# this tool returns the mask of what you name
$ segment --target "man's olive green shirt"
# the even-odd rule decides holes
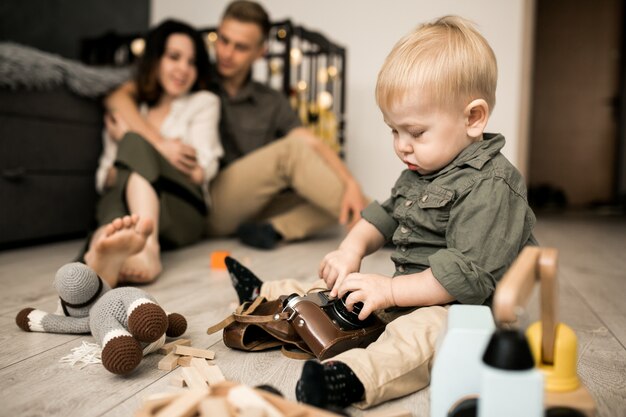
[[[291,107],[287,98],[283,93],[253,80],[248,80],[244,87],[234,97],[230,97],[220,85],[214,92],[219,95],[222,103],[220,126],[220,134],[224,152],[221,164],[226,165],[247,154],[287,135],[293,129],[302,125],[295,111]]]
[[[500,152],[505,143],[503,135],[485,134],[484,139],[467,147],[447,166],[434,174],[422,175],[410,170],[403,171],[392,190],[390,198],[382,204],[373,201],[363,212],[363,217],[380,231],[387,241],[392,240],[397,247],[391,258],[397,267],[394,276],[420,272],[430,267],[437,280],[458,302],[466,304],[489,304],[496,284],[526,244],[537,245],[532,233],[536,219],[527,202],[525,182],[520,173]]]

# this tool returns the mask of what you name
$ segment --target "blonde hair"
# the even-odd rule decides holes
[[[376,102],[383,111],[400,102],[412,91],[421,91],[432,104],[445,108],[468,105],[471,100],[482,98],[486,101],[491,112],[495,105],[495,95],[497,80],[497,65],[495,55],[485,38],[478,32],[471,22],[458,16],[444,16],[431,23],[422,24],[416,30],[402,38],[394,47],[386,59],[379,73],[376,88]]]

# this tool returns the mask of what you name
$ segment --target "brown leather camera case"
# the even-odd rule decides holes
[[[221,322],[209,328],[206,333],[211,334],[223,328],[223,340],[226,346],[236,349],[248,351],[261,351],[286,345],[292,345],[305,352],[310,352],[305,343],[294,330],[292,325],[286,321],[286,314],[281,314],[282,308],[282,299],[267,301],[262,296],[253,302],[247,302],[238,307],[234,313]]]
[[[327,359],[352,348],[364,348],[377,339],[384,330],[385,326],[384,322],[374,315],[372,319],[372,324],[364,328],[356,330],[342,330],[314,301],[302,300],[292,307],[293,312],[288,319],[298,334],[317,358],[321,360]]]

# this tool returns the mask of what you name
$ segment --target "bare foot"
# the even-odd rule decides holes
[[[160,258],[160,245],[150,239],[140,252],[127,258],[120,269],[120,281],[127,283],[148,283],[154,280],[162,271],[162,266]]]
[[[141,219],[136,215],[116,219],[99,230],[94,237],[88,251],[85,255],[85,262],[113,288],[117,285],[121,267],[127,258],[142,251],[154,227],[152,219]]]

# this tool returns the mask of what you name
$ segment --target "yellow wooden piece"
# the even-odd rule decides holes
[[[577,373],[577,341],[576,336],[572,329],[563,323],[559,323],[557,326],[554,348],[553,363],[547,363],[543,360],[542,349],[542,322],[536,322],[527,329],[526,335],[537,367],[544,373],[545,379],[545,390],[551,392],[561,392],[572,391],[578,388],[580,383]]]
[[[539,280],[541,285],[541,321],[533,324],[528,328],[526,335],[536,366],[544,373],[545,401],[546,408],[557,406],[573,407],[588,417],[593,417],[595,413],[595,405],[592,397],[577,376],[577,339],[572,329],[558,320],[558,297],[557,264],[558,254],[555,249],[549,248],[526,247],[515,261],[499,283],[495,292],[493,305],[494,317],[499,324],[516,322],[519,309],[525,306],[531,294],[535,281]]]

